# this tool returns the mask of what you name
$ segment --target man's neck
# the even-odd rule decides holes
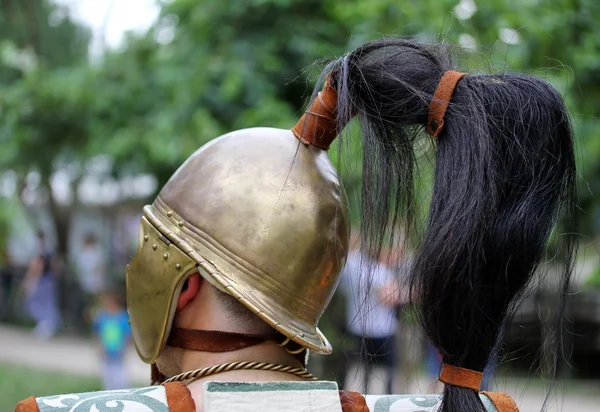
[[[180,350],[179,359],[179,365],[182,372],[208,367],[224,363],[240,361],[255,361],[272,363],[295,367],[302,367],[304,366],[297,358],[290,354],[282,347],[277,346],[276,342],[267,341],[259,344],[235,351],[225,352],[202,352],[187,350]]]

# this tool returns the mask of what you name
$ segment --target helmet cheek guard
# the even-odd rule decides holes
[[[192,274],[197,272],[197,263],[165,237],[143,216],[140,225],[140,234],[138,248],[134,258],[127,268],[126,273],[126,282],[128,309],[134,343],[138,354],[145,363],[154,363],[159,356],[165,345],[170,332],[179,296],[184,282]]]

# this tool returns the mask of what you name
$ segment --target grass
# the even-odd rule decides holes
[[[60,394],[86,392],[100,390],[101,384],[98,379],[75,376],[45,371],[26,369],[4,364],[0,364],[0,411],[13,411],[18,402],[33,395],[37,397]]]

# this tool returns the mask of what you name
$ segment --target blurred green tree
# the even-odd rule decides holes
[[[67,67],[86,62],[90,33],[87,27],[74,23],[69,17],[67,10],[47,0],[0,0],[0,54],[2,62],[0,66],[0,82],[5,83],[21,78],[24,72],[33,70],[38,66],[48,67],[53,69]]]
[[[21,1],[1,0],[0,5],[0,111],[2,118],[0,125],[0,162],[4,170],[9,169],[16,173],[18,199],[24,193],[26,176],[30,172],[37,172],[40,177],[39,193],[46,195],[56,228],[59,252],[65,254],[69,220],[67,211],[58,206],[50,189],[50,180],[58,162],[65,161],[75,156],[82,143],[88,138],[84,119],[90,115],[82,99],[89,92],[84,84],[77,81],[87,70],[87,48],[91,32],[85,27],[77,24],[70,19],[66,10],[47,0],[33,0]]]
[[[598,33],[593,23],[600,15],[600,8],[594,0],[548,2],[539,0],[528,0],[517,5],[508,0],[477,2],[473,0],[428,0],[397,3],[391,0],[319,1],[281,0],[251,0],[244,2],[212,0],[176,0],[165,5],[161,17],[146,36],[129,39],[127,51],[107,56],[103,69],[108,77],[107,90],[115,91],[121,105],[114,105],[111,97],[102,93],[105,99],[103,130],[97,146],[107,149],[128,168],[135,166],[156,173],[160,184],[164,182],[178,164],[203,143],[225,132],[239,128],[262,125],[289,127],[299,115],[326,60],[337,57],[364,42],[384,35],[409,36],[424,40],[439,40],[463,46],[458,52],[458,64],[465,69],[475,71],[529,71],[545,77],[556,85],[569,103],[579,137],[589,150],[580,153],[582,170],[592,192],[600,185],[595,157],[600,151],[598,123],[594,117],[595,97],[600,91],[594,79],[599,64]],[[587,211],[596,206],[589,190],[581,190],[581,200]],[[360,178],[354,173],[347,180],[354,187]]]
[[[369,0],[340,1],[332,0],[177,0],[165,2],[160,18],[145,35],[130,35],[121,51],[109,51],[100,62],[91,67],[87,61],[88,30],[74,23],[65,11],[49,1],[33,0],[0,2],[0,109],[4,115],[0,131],[0,163],[24,176],[31,169],[39,172],[45,185],[56,169],[103,153],[113,158],[115,176],[151,172],[161,185],[190,153],[208,140],[233,129],[255,126],[290,127],[298,117],[327,58],[337,57],[366,41],[386,35],[459,43],[458,66],[471,71],[529,71],[547,78],[563,92],[573,114],[579,138],[587,149],[579,152],[585,184],[581,191],[581,204],[590,219],[598,206],[592,194],[600,187],[598,155],[600,151],[599,124],[595,118],[595,102],[600,90],[595,81],[600,65],[600,37],[596,22],[600,16],[600,6],[593,0],[522,1],[428,0],[415,1]],[[344,177],[349,193],[355,192],[360,182],[358,142],[351,141],[348,161],[353,164]],[[331,156],[337,161],[337,153],[334,149]]]

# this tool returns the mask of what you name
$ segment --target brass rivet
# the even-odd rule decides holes
[[[178,224],[179,227],[183,227],[184,226],[184,222],[183,221],[179,221]]]
[[[172,211],[168,211],[167,214],[168,217],[171,217],[173,213]]]
[[[303,333],[299,333],[299,335],[302,339],[304,336],[304,334]]]
[[[152,248],[155,252],[158,248],[158,245],[157,244],[154,244],[153,243]]]
[[[148,235],[145,235],[144,237],[144,241],[147,242],[149,239]]]
[[[163,255],[163,259],[166,260],[168,259],[168,253],[164,253]]]
[[[175,265],[177,270],[180,270],[181,268],[181,264],[178,263]]]

